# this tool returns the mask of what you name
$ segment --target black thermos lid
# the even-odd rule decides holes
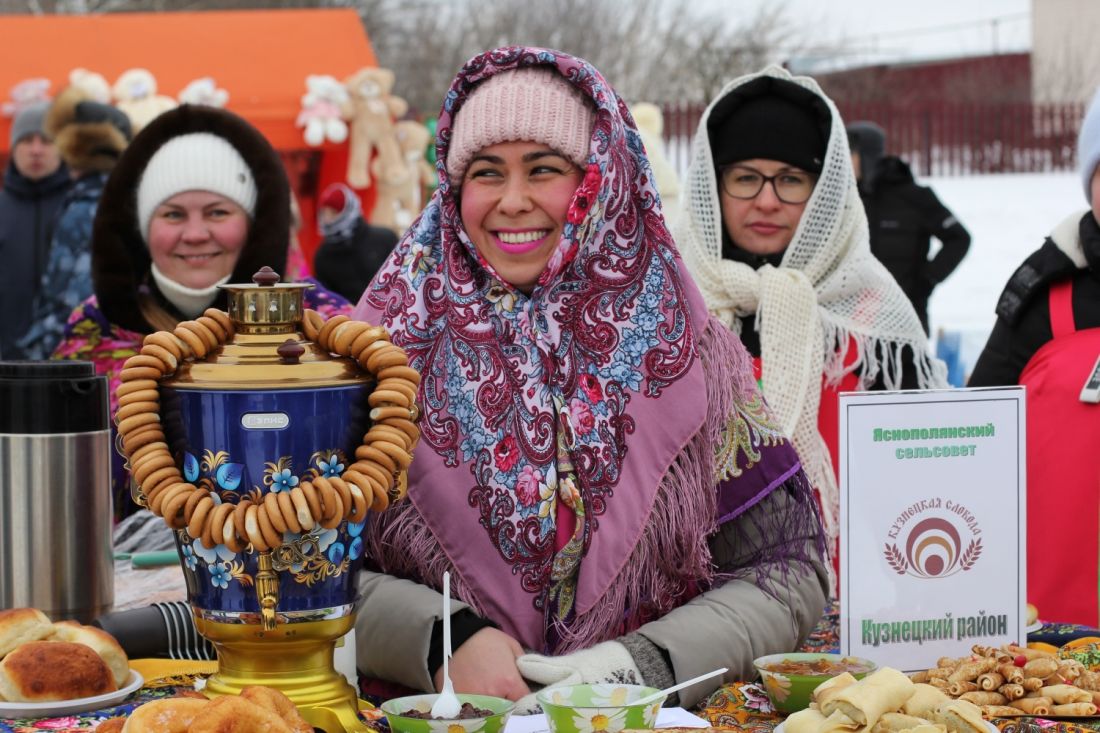
[[[106,377],[96,376],[94,363],[83,361],[59,360],[55,361],[0,361],[0,434],[58,434],[102,431],[109,429],[108,384]]]

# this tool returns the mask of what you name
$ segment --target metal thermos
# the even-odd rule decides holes
[[[0,362],[0,608],[36,607],[55,620],[72,618],[86,623],[112,608],[114,597],[112,546],[111,449],[107,379],[96,375],[93,363],[73,361],[29,362]]]

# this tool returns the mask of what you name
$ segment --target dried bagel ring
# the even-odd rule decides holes
[[[335,516],[336,506],[336,492],[325,476],[318,476],[311,481],[312,486],[316,489],[321,503],[321,515],[318,517],[322,522],[331,520]]]
[[[394,479],[393,473],[388,473],[376,464],[369,461],[360,461],[350,467],[369,478],[373,478],[381,487],[383,491],[387,491],[393,485]]]
[[[384,486],[375,480],[368,476],[368,481],[371,486],[373,494],[373,498],[371,510],[376,513],[384,511],[388,507],[390,502],[388,492]]]
[[[347,321],[337,326],[331,337],[334,352],[344,357],[348,357],[352,354],[351,347],[357,337],[370,328],[369,325],[360,321]]]
[[[303,313],[302,322],[304,335],[311,341],[317,342],[317,337],[324,324],[324,319],[319,313],[311,309],[306,309]]]
[[[155,379],[147,378],[146,379],[124,380],[115,391],[116,397],[121,398],[134,392],[150,389],[156,390],[159,382]]]
[[[145,494],[147,507],[156,515],[161,516],[161,505],[164,499],[173,487],[184,485],[183,481],[171,483],[164,482],[147,490],[143,490]]]
[[[187,525],[187,532],[193,539],[201,539],[204,533],[205,527],[208,523],[210,513],[216,506],[213,499],[210,497],[209,492],[202,492],[201,498],[197,503],[191,513],[191,518]]]
[[[140,352],[143,355],[149,356],[154,358],[161,362],[165,373],[171,373],[175,371],[178,366],[179,360],[167,349],[157,344],[148,343],[142,346]]]
[[[162,442],[166,440],[164,433],[159,424],[151,424],[126,435],[122,435],[122,440],[124,449],[127,453],[131,453],[141,447],[153,442]]]
[[[242,540],[236,531],[236,526],[233,518],[236,514],[234,507],[223,527],[222,543],[231,551],[235,553],[243,552],[248,545]]]
[[[410,453],[403,448],[395,444],[382,441],[376,441],[374,446],[388,455],[396,461],[402,470],[407,469],[411,463],[412,457]]]
[[[390,366],[394,366],[407,365],[408,361],[406,354],[398,347],[388,343],[388,348],[377,350],[368,357],[367,362],[367,367],[369,372],[376,375],[378,371]]]
[[[368,397],[368,404],[373,408],[384,406],[391,404],[402,407],[407,413],[412,403],[405,393],[396,390],[375,388]]]
[[[198,336],[203,342],[207,349],[208,354],[220,346],[214,332],[196,320],[181,321],[180,326]]]
[[[256,517],[261,534],[271,549],[282,545],[282,534],[275,529],[274,524],[264,504],[262,503],[257,506]]]
[[[237,504],[232,516],[234,527],[236,534],[241,540],[246,542],[250,541],[245,526],[245,518],[248,507],[252,505],[251,499],[243,499]]]
[[[370,488],[370,484],[362,474],[352,471],[347,471],[342,477],[347,485],[353,509],[349,516],[349,521],[363,522],[373,500],[373,492]],[[372,498],[368,501],[367,494],[370,494]]]
[[[224,528],[227,520],[235,506],[226,502],[215,507],[210,519],[206,524],[202,535],[200,539],[205,549],[213,549],[216,545],[224,543]]]
[[[334,351],[331,337],[336,327],[351,320],[348,316],[341,314],[329,318],[321,328],[315,341],[330,352]]]
[[[283,491],[276,493],[279,508],[283,519],[289,531],[300,534],[304,531],[298,521],[292,500],[289,492]]]
[[[357,447],[355,453],[356,459],[373,461],[387,471],[392,472],[397,470],[397,464],[389,455],[378,449],[372,444],[364,444]]]
[[[258,520],[258,508],[256,504],[250,504],[245,511],[245,527],[247,536],[255,550],[259,552],[264,552],[269,551],[271,547],[261,531]]]
[[[122,369],[119,375],[120,379],[124,382],[128,382],[136,380],[157,380],[163,376],[162,371],[158,368],[143,366],[134,366]]]
[[[182,529],[185,524],[183,520],[183,509],[187,502],[195,492],[194,486],[186,485],[186,489],[181,491],[174,491],[165,498],[161,505],[163,511],[162,516],[172,529]]]
[[[389,418],[394,418],[409,419],[410,410],[406,407],[396,406],[379,406],[371,409],[369,415],[370,419],[374,422],[381,422]]]
[[[350,489],[346,482],[340,477],[328,477],[329,482],[340,496],[345,512],[349,511],[352,507]]]
[[[416,387],[406,380],[392,377],[377,381],[376,390],[400,392],[408,398],[408,404],[411,405],[416,399],[417,392]]]
[[[131,402],[125,405],[120,405],[115,416],[116,421],[120,421],[137,414],[148,412],[156,412],[159,408],[158,402],[141,401],[139,402]]]
[[[142,402],[152,402],[158,404],[158,410],[160,395],[156,389],[140,389],[142,390],[131,391],[124,395],[118,397],[118,404],[119,408],[131,404]]]
[[[143,459],[152,454],[162,453],[169,456],[167,443],[163,442],[154,442],[145,445],[139,448],[130,454],[129,464],[132,467]]]
[[[175,466],[175,461],[166,450],[148,450],[138,455],[137,452],[130,462],[131,466],[130,471],[136,483],[140,485],[144,483],[144,479],[153,471],[170,466]]]
[[[195,510],[200,501],[205,497],[209,496],[209,491],[206,489],[197,489],[191,493],[188,500],[185,504],[183,512],[184,520],[185,524],[190,524]]]
[[[135,473],[134,478],[140,486],[148,486],[151,488],[167,478],[172,477],[177,481],[182,480],[182,476],[176,466],[174,461],[168,455],[169,461],[168,465],[159,467],[154,467],[143,470],[141,480]]]
[[[228,335],[219,322],[215,319],[205,315],[202,315],[195,319],[196,324],[197,323],[208,331],[213,337],[215,343],[214,348],[228,340]]]
[[[181,341],[185,343],[194,354],[196,358],[201,359],[205,357],[207,353],[206,341],[197,334],[184,325],[189,322],[184,321],[179,323],[173,331],[173,332]]]
[[[297,522],[302,528],[302,532],[308,532],[313,529],[315,522],[314,518],[311,512],[306,498],[301,486],[296,486],[290,492],[290,497],[295,508]]]
[[[408,435],[398,428],[380,423],[374,425],[368,430],[367,439],[375,443],[384,441],[397,445],[407,450],[411,449],[412,443]]]
[[[234,336],[235,329],[231,319],[226,312],[212,307],[205,310],[202,315],[210,318],[218,322],[221,326],[226,335],[225,340],[227,341]]]
[[[334,512],[332,517],[321,522],[322,529],[336,529],[344,520],[344,514],[345,510],[339,494],[334,491],[332,499],[334,503]]]
[[[421,374],[414,369],[408,366],[393,366],[381,369],[375,375],[377,379],[381,380],[391,378],[403,378],[410,382],[415,386],[419,385],[421,380]]]
[[[118,422],[117,429],[118,433],[124,436],[129,433],[140,427],[160,423],[160,416],[155,412],[143,412],[126,418]]]
[[[368,325],[367,328],[357,335],[349,347],[349,355],[358,360],[358,356],[366,347],[375,342],[380,340],[389,341],[389,336],[385,329],[379,326],[374,326]]]
[[[175,357],[177,361],[182,361],[185,357],[185,352],[177,339],[170,332],[164,331],[158,331],[144,337],[143,342],[143,346],[148,345],[154,345],[164,349],[170,353]]]
[[[390,427],[395,428],[401,431],[408,437],[411,442],[409,448],[410,450],[419,441],[420,435],[419,429],[414,422],[406,417],[392,417],[383,419],[381,424]]]
[[[305,498],[309,508],[311,517],[315,523],[320,521],[323,510],[318,491],[309,480],[301,484],[302,493]]]
[[[288,531],[288,527],[283,517],[278,501],[278,493],[274,492],[269,492],[263,498],[263,504],[269,519],[275,530],[281,535]]]
[[[139,353],[126,359],[123,364],[123,370],[135,368],[149,368],[156,369],[158,373],[162,373],[164,365],[160,360],[152,356],[141,354]]]

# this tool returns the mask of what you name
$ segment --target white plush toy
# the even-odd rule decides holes
[[[347,90],[341,82],[329,75],[309,75],[306,80],[307,92],[301,98],[302,108],[296,120],[296,126],[305,128],[303,137],[309,146],[321,146],[326,140],[336,143],[343,143],[348,138],[348,128],[342,116],[341,110],[349,101]]]
[[[228,102],[229,94],[225,89],[219,89],[213,77],[202,77],[191,82],[179,93],[178,99],[181,104],[203,105],[211,107],[224,108]]]
[[[138,133],[142,128],[158,115],[177,106],[177,102],[170,97],[157,94],[157,87],[155,78],[151,72],[142,68],[134,68],[126,71],[117,79],[112,89],[116,102],[116,106],[130,118],[134,134]]]
[[[10,101],[4,102],[0,109],[5,117],[13,117],[26,106],[49,100],[48,90],[51,82],[44,78],[30,78],[22,81],[13,86],[10,91]]]
[[[77,87],[84,91],[88,98],[103,104],[110,104],[112,96],[110,86],[105,77],[98,73],[82,68],[75,68],[69,74],[70,85]]]

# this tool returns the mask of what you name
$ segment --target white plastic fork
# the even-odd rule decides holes
[[[433,718],[440,719],[455,719],[461,711],[461,703],[455,694],[449,672],[449,659],[452,653],[451,644],[450,584],[450,575],[446,570],[443,575],[443,684],[442,689],[432,706],[430,713]]]

